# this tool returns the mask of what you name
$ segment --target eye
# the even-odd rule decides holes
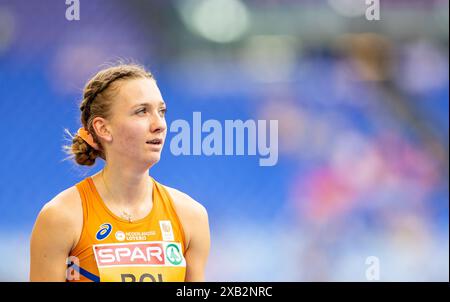
[[[147,109],[146,108],[142,108],[138,110],[137,109],[136,114],[145,113],[147,112]]]
[[[159,110],[161,111],[160,112],[161,116],[165,116],[167,112],[167,108],[163,108]]]

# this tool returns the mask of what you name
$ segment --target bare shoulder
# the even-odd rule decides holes
[[[174,204],[175,209],[180,220],[183,226],[185,233],[187,247],[194,235],[199,232],[199,228],[204,228],[208,227],[208,214],[206,208],[202,204],[195,200],[187,194],[178,190],[164,185],[167,190],[171,196]]]
[[[62,218],[68,218],[76,216],[77,209],[81,209],[81,199],[79,195],[78,191],[74,185],[56,195],[55,197],[44,205],[41,212],[45,212],[49,215],[55,214],[55,216],[59,216]]]
[[[54,228],[60,229],[58,231],[55,229],[61,236],[61,232],[73,241],[72,245],[76,243],[78,236],[81,232],[83,215],[80,195],[76,187],[72,186],[56,195],[53,199],[46,203],[42,208],[37,219],[36,223],[40,223],[46,229],[52,230]]]
[[[178,214],[179,211],[183,213],[186,216],[193,218],[198,218],[202,216],[207,216],[207,210],[202,204],[195,200],[187,194],[176,189],[164,185],[170,194],[174,203]]]
[[[61,192],[43,206],[35,222],[30,240],[30,281],[64,281],[66,277],[65,273],[66,269],[67,257],[74,246],[77,240],[82,227],[82,208],[79,195],[76,188],[72,187]]]

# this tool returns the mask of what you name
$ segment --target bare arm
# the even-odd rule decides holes
[[[210,247],[210,233],[207,210],[199,203],[186,194],[172,188],[166,186],[170,193],[174,202],[176,210],[184,229],[186,238],[186,250],[185,255],[187,267],[185,281],[190,282],[205,281],[205,269]]]
[[[205,277],[204,274],[207,260],[210,248],[210,232],[207,212],[205,208],[203,207],[197,210],[196,214],[197,218],[191,222],[190,231],[191,234],[189,244],[185,255],[187,266],[186,276],[185,281],[190,282],[205,281]]]
[[[66,209],[63,208],[62,203],[61,196],[57,196],[43,207],[36,220],[33,230],[30,243],[30,281],[60,281],[62,282],[66,280],[66,260],[72,248],[74,241],[74,236],[73,219]]]

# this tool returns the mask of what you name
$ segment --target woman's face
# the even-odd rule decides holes
[[[159,161],[166,134],[167,126],[165,118],[166,107],[159,89],[153,79],[142,78],[140,79],[124,80],[117,83],[118,88],[115,92],[111,113],[109,128],[112,140],[108,147],[108,153],[112,153],[122,158],[129,158],[133,161],[140,161],[152,165]]]

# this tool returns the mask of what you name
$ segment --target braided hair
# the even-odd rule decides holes
[[[98,72],[88,81],[83,90],[83,98],[80,105],[81,117],[81,124],[92,136],[95,142],[99,147],[98,151],[85,142],[78,134],[72,135],[66,130],[72,139],[72,146],[64,146],[64,151],[80,165],[92,166],[95,162],[96,158],[99,157],[106,161],[104,150],[93,128],[93,121],[95,117],[101,117],[105,119],[109,117],[112,103],[112,92],[117,88],[113,84],[120,80],[144,78],[154,79],[153,75],[141,66],[136,64],[120,64],[120,65],[109,67]]]

